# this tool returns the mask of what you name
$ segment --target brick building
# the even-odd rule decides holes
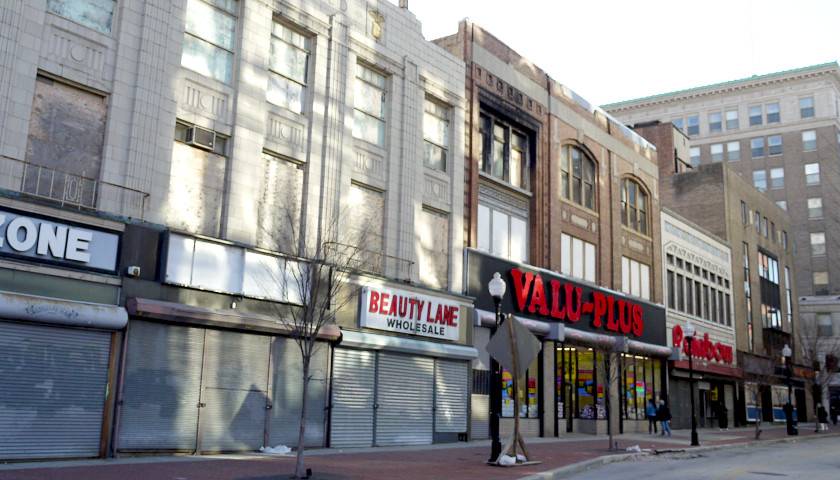
[[[13,365],[15,388],[0,383],[0,458],[101,456],[120,451],[202,452],[252,450],[266,444],[295,444],[300,401],[300,354],[276,316],[302,304],[287,272],[309,259],[313,245],[363,243],[364,261],[349,282],[361,291],[322,334],[322,347],[314,357],[306,443],[361,446],[456,441],[467,433],[471,331],[458,313],[471,304],[462,296],[464,63],[424,39],[414,14],[389,2],[228,0],[49,1],[5,2],[0,9],[0,219],[6,235],[0,243],[0,349]],[[422,298],[425,306],[447,312],[447,327],[420,331],[386,325],[378,312],[362,307],[373,298]],[[38,385],[53,385],[49,396]]]
[[[478,25],[463,20],[455,34],[434,41],[466,62],[466,143],[464,217],[464,241],[467,247],[466,294],[475,298],[477,320],[474,337],[481,356],[474,364],[471,438],[486,438],[490,362],[484,348],[495,318],[487,284],[495,271],[504,275],[510,292],[502,299],[502,311],[515,314],[542,340],[542,352],[527,371],[527,393],[517,414],[514,410],[510,390],[511,374],[503,372],[502,430],[510,429],[513,415],[521,416],[525,435],[555,436],[567,432],[606,433],[606,398],[613,398],[613,420],[625,431],[641,430],[646,399],[665,398],[662,359],[671,353],[666,344],[662,296],[658,186],[655,149],[646,141],[592,105]],[[558,303],[560,284],[579,287],[585,298],[608,298],[611,320],[613,304],[637,305],[644,320],[644,332],[619,331],[584,312],[585,320],[566,318],[539,306],[543,283],[554,291],[544,293]],[[620,374],[610,379],[605,371],[608,358],[620,365]]]
[[[656,144],[659,152],[660,189],[663,205],[727,242],[731,251],[731,270],[733,306],[732,318],[735,327],[738,356],[737,362],[744,374],[732,419],[741,422],[753,419],[760,413],[767,420],[784,420],[781,408],[786,401],[786,391],[780,371],[781,350],[785,344],[792,345],[797,341],[799,310],[797,302],[795,255],[790,239],[791,223],[789,215],[765,195],[754,188],[727,164],[721,162],[692,166],[686,159],[688,144],[685,134],[672,124],[653,122],[646,125],[637,125],[635,130]],[[813,412],[805,399],[810,397],[803,380],[804,371],[797,369],[796,396],[801,419],[806,417],[808,412]],[[759,394],[764,412],[757,412],[755,399]],[[801,363],[800,355],[795,355],[794,362]]]

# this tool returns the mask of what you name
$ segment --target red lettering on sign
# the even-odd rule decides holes
[[[594,311],[592,323],[593,327],[597,328],[601,328],[602,324],[602,318],[606,312],[607,308],[607,302],[606,297],[603,293],[595,291],[593,294]]]
[[[547,316],[549,312],[546,299],[542,277],[537,275],[534,281],[534,286],[529,307],[529,312],[534,313],[538,311],[540,315]]]
[[[693,342],[689,342],[684,335],[684,331],[680,325],[675,325],[672,330],[672,343],[675,347],[680,348],[685,355],[691,355],[696,358],[703,359],[707,361],[714,361],[731,364],[733,360],[733,350],[731,346],[720,343],[711,341],[708,333],[704,333],[702,338],[695,338]]]
[[[643,317],[643,313],[642,309],[640,305],[633,305],[633,312],[632,331],[635,336],[641,337],[644,327]]]
[[[573,285],[569,283],[564,285],[565,293],[565,302],[568,321],[574,323],[580,320],[582,296],[582,288]],[[573,292],[577,294],[573,296]]]
[[[607,298],[608,303],[608,307],[607,322],[606,329],[614,332],[618,331],[619,327],[614,314],[615,299],[612,295],[608,295]]]
[[[551,287],[552,305],[550,313],[551,317],[561,320],[565,320],[565,307],[560,308],[561,297],[560,290],[561,286],[561,282],[553,278],[550,282]]]
[[[524,283],[523,280],[523,272],[515,267],[511,272],[514,284],[514,293],[519,311],[524,311],[534,274],[529,272],[524,272]]]
[[[380,299],[380,306],[379,313],[382,314],[387,314],[389,307],[390,294],[386,293],[382,293]]]
[[[378,309],[378,304],[380,296],[377,291],[372,290],[370,291],[369,310],[367,310],[371,313],[376,313]]]

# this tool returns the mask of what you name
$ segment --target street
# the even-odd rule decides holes
[[[600,467],[569,477],[575,480],[590,480],[633,477],[654,480],[679,478],[683,480],[742,479],[761,479],[780,477],[815,480],[840,478],[840,437],[828,437],[823,439],[736,448],[703,452],[644,457],[631,463],[621,462]]]

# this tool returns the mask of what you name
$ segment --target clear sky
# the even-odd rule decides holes
[[[554,0],[409,0],[409,8],[422,23],[425,37],[431,39],[455,33],[460,19],[467,18],[479,24],[534,63],[596,105],[836,60],[840,59],[840,0]]]

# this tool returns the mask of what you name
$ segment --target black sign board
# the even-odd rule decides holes
[[[560,274],[505,260],[467,249],[467,295],[475,298],[476,308],[493,312],[495,308],[494,302],[488,291],[488,283],[495,272],[499,272],[508,286],[501,305],[502,312],[548,322],[561,322],[572,328],[593,333],[622,336],[652,344],[666,346],[666,313],[664,308],[641,299],[573,280]]]

